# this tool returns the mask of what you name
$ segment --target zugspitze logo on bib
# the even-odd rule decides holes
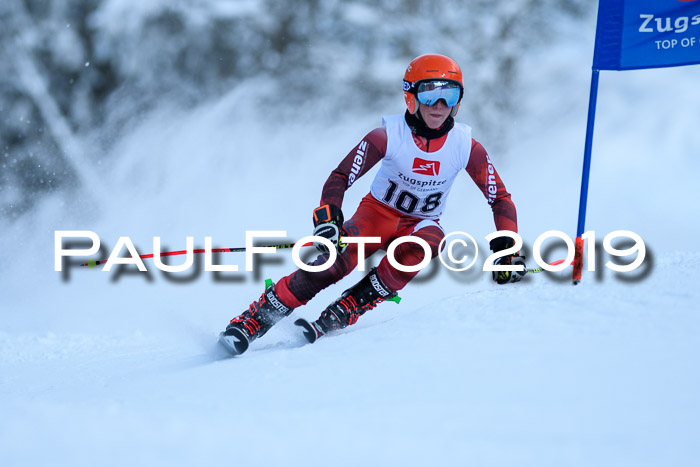
[[[426,160],[419,158],[415,158],[413,163],[412,172],[432,176],[437,176],[439,173],[440,165],[440,161],[432,161]]]

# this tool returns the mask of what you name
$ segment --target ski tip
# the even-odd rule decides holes
[[[239,330],[235,328],[233,328],[225,332],[220,333],[218,341],[227,351],[227,352],[233,356],[239,355],[245,352],[249,346],[249,342],[246,336]]]
[[[318,334],[312,324],[305,319],[299,318],[293,323],[302,328],[305,337],[309,343],[314,343],[318,338]]]

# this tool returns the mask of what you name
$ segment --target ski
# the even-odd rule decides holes
[[[226,349],[227,352],[233,356],[239,355],[245,352],[249,346],[249,341],[243,332],[235,328],[232,328],[228,330],[220,333],[218,341],[221,346]]]
[[[293,323],[302,328],[305,337],[309,343],[313,343],[320,337],[324,335],[324,334],[315,324],[310,322],[303,318],[299,318]]]

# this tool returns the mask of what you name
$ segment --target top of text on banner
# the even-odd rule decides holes
[[[593,69],[604,70],[623,70],[691,65],[700,63],[700,0],[600,0],[598,14]]]

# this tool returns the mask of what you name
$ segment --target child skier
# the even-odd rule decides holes
[[[339,281],[355,268],[358,260],[357,244],[343,244],[342,237],[380,237],[382,242],[365,244],[366,258],[381,248],[385,250],[392,240],[408,235],[421,238],[429,244],[433,259],[438,253],[439,245],[445,234],[439,223],[451,186],[458,173],[465,170],[484,194],[493,212],[496,229],[518,232],[516,210],[510,196],[482,145],[471,138],[471,127],[454,121],[464,92],[462,72],[456,62],[444,55],[428,54],[414,58],[404,74],[403,88],[407,110],[405,114],[383,117],[383,126],[368,133],[331,174],[323,187],[320,205],[313,213],[314,235],[328,239],[337,249],[337,259],[330,268],[320,272],[310,272],[300,269],[270,285],[246,312],[232,319],[219,339],[234,355],[244,352],[252,341],[262,336],[277,322],[313,298],[318,292]],[[361,315],[381,302],[392,299],[418,273],[396,270],[385,256],[380,264],[328,306],[316,321],[297,320],[310,343],[328,333],[355,323]],[[381,165],[368,193],[350,220],[345,221],[342,209],[344,192],[379,161]],[[394,256],[399,263],[408,266],[418,265],[423,259],[426,251],[415,242],[405,242],[396,248]],[[500,284],[519,281],[524,273],[493,272],[493,279]],[[510,247],[512,242],[507,236],[493,239],[489,247],[495,252]],[[498,258],[497,264],[525,264],[522,256],[511,255]],[[328,258],[327,247],[320,242],[314,244],[322,253],[311,265],[325,264]]]

